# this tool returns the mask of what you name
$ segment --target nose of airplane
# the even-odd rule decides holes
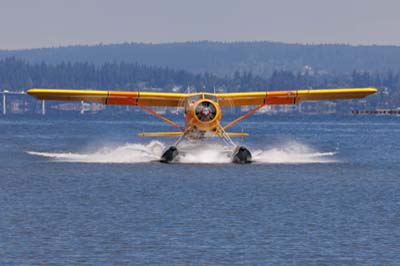
[[[202,112],[204,115],[208,115],[210,112],[209,108],[208,107],[204,107],[206,108],[203,108]]]

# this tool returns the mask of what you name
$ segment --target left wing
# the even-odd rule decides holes
[[[27,91],[28,94],[42,100],[52,100],[75,101],[80,101],[99,102],[104,104],[119,105],[135,105],[158,106],[170,106],[174,107],[178,106],[182,106],[183,102],[188,96],[188,94],[178,93],[149,92],[129,91],[113,91],[91,90],[78,90],[52,89],[34,88]]]
[[[338,89],[330,89],[308,90],[299,90],[279,91],[257,92],[229,93],[222,93],[216,94],[218,101],[221,106],[230,106],[253,105],[262,105],[285,104],[296,104],[303,101],[329,100],[350,99],[363,98],[378,91],[374,88],[340,88]]]

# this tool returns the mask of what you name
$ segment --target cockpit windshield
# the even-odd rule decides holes
[[[217,102],[218,101],[217,97],[213,95],[209,94],[203,94],[204,98],[205,99],[212,100],[210,101]]]

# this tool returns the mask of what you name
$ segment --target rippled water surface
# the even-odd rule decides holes
[[[84,116],[71,118],[7,116],[0,119],[0,265],[400,265],[400,121],[400,117],[336,116],[252,116],[232,130],[249,132],[251,137],[237,140],[252,151],[255,163],[247,165],[230,164],[221,144],[215,143],[195,147],[185,144],[189,152],[175,164],[162,164],[156,161],[164,149],[173,143],[174,139],[151,139],[136,137],[137,131],[168,131],[170,127],[150,117],[138,118]]]

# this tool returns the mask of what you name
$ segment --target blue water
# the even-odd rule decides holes
[[[220,155],[207,151],[199,158],[191,157],[184,162],[167,165],[153,161],[162,149],[173,143],[173,139],[145,139],[134,136],[137,132],[170,130],[169,126],[147,116],[141,118],[112,116],[108,118],[93,116],[71,117],[7,116],[0,119],[0,265],[400,265],[400,117],[346,116],[264,116],[251,117],[233,130],[250,132],[251,137],[238,141],[258,154],[256,163],[248,165],[236,165],[219,161]],[[205,157],[215,163],[202,163]]]

